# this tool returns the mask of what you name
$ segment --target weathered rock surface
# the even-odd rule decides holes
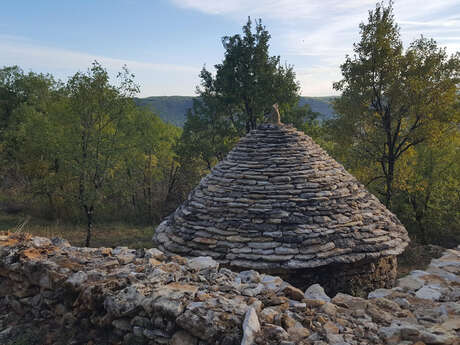
[[[302,132],[297,131],[294,127],[280,124],[263,124],[243,138],[239,142],[223,161],[216,165],[192,192],[185,203],[156,228],[154,239],[163,251],[188,256],[210,256],[221,263],[233,267],[266,271],[280,269],[292,270],[309,269],[334,264],[349,264],[372,261],[401,254],[409,240],[406,231],[396,216],[389,211],[337,162]],[[388,274],[375,276],[380,279]]]
[[[433,261],[426,271],[414,271],[407,277],[400,280],[401,285],[391,289],[373,291],[368,299],[337,293],[329,302],[318,287],[314,287],[302,298],[302,292],[279,278],[251,271],[237,273],[225,268],[221,268],[210,258],[187,259],[179,256],[170,256],[158,250],[131,250],[127,248],[79,248],[65,245],[66,241],[58,241],[18,234],[0,234],[0,344],[6,344],[28,330],[44,335],[42,344],[171,344],[175,345],[240,344],[334,344],[351,345],[382,344],[459,344],[460,328],[460,248],[447,250],[441,258]]]
[[[330,301],[330,297],[326,294],[323,288],[318,284],[313,284],[305,291],[304,296],[306,299],[321,300],[325,302],[329,302]]]
[[[251,306],[246,313],[245,320],[244,318],[242,329],[243,327],[243,338],[241,342],[241,345],[253,345],[254,343],[255,336],[260,330],[260,325],[255,309]]]

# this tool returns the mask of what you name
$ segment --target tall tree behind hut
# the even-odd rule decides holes
[[[354,56],[347,56],[341,67],[343,79],[334,84],[334,88],[343,93],[334,104],[338,116],[331,126],[335,130],[338,150],[357,164],[366,163],[368,171],[366,183],[370,184],[383,180],[383,188],[375,188],[382,196],[387,207],[391,207],[394,196],[396,168],[402,158],[420,144],[429,141],[434,131],[459,122],[459,111],[454,107],[458,99],[458,85],[460,81],[460,57],[459,52],[449,57],[444,48],[439,48],[435,41],[422,37],[412,42],[405,53],[400,36],[399,28],[394,19],[392,3],[387,6],[379,2],[375,9],[369,12],[368,23],[360,23],[361,39],[354,46]]]
[[[269,51],[270,34],[260,20],[253,22],[249,17],[247,23],[242,27],[243,34],[222,37],[222,42],[225,52],[223,61],[214,66],[216,71],[214,75],[204,67],[200,73],[201,85],[196,88],[199,98],[195,99],[192,109],[188,112],[183,134],[181,149],[184,157],[197,156],[204,161],[207,169],[211,168],[217,161],[222,159],[241,136],[253,129],[263,121],[264,115],[270,111],[273,104],[278,103],[283,122],[288,122],[300,126],[311,112],[310,107],[297,108],[300,88],[295,78],[295,73],[292,65],[282,64],[279,56],[270,56]]]

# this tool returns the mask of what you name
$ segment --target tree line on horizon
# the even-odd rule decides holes
[[[164,122],[149,110],[136,106],[134,97],[140,89],[126,67],[118,75],[117,82],[111,83],[104,67],[96,61],[86,72],[78,72],[66,82],[55,80],[51,74],[25,73],[17,66],[0,68],[0,206],[10,213],[19,210],[40,217],[83,223],[87,226],[86,245],[90,245],[94,223],[116,220],[133,223],[156,224],[178,206],[203,176],[226,155],[240,138],[260,124],[274,103],[278,103],[283,122],[292,124],[309,135],[333,157],[340,162],[401,219],[413,238],[421,242],[452,245],[460,241],[460,53],[450,55],[433,40],[422,36],[404,49],[399,28],[394,19],[392,4],[379,3],[369,13],[368,21],[360,25],[360,41],[354,44],[353,56],[347,56],[341,67],[342,79],[332,86],[342,94],[334,100],[335,117],[321,122],[308,105],[299,106],[300,89],[293,66],[281,63],[280,57],[269,55],[270,34],[260,20],[253,21],[249,18],[241,34],[223,37],[224,59],[215,66],[215,73],[202,69],[196,98],[187,113],[183,129]]]
[[[196,96],[150,96],[146,97],[136,97],[135,100],[136,105],[145,107],[159,116],[162,120],[166,122],[182,128],[184,126],[188,109],[192,108],[193,100]],[[334,117],[335,115],[334,111],[332,107],[332,101],[338,96],[320,96],[316,97],[312,96],[300,96],[298,105],[301,106],[308,104],[311,110],[319,114],[317,118],[320,122]]]

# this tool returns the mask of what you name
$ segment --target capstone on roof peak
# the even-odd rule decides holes
[[[267,122],[279,125],[283,124],[281,122],[278,104],[276,103],[272,105],[272,107],[271,111],[268,115],[267,118]]]

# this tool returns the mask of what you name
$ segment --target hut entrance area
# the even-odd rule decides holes
[[[277,276],[304,291],[313,284],[320,284],[324,289],[328,296],[335,296],[338,292],[342,292],[357,296],[363,296],[379,288],[390,288],[394,286],[397,274],[397,260],[396,256],[388,256],[383,258],[373,259],[365,259],[352,263],[342,264],[338,263],[334,263],[314,268],[305,268],[288,270],[284,269],[258,270],[261,273]],[[236,272],[242,271],[242,268],[233,266],[223,265]]]
[[[280,276],[302,289],[314,283],[320,283],[328,293],[366,291],[381,287],[390,287],[394,282],[396,275],[396,257],[404,250],[409,240],[406,231],[398,219],[388,210],[337,162],[330,157],[309,137],[290,126],[279,123],[265,123],[242,138],[225,159],[214,167],[211,171],[190,194],[187,201],[157,227],[154,238],[161,250],[186,256],[210,256],[224,265],[241,271],[251,269]]]

